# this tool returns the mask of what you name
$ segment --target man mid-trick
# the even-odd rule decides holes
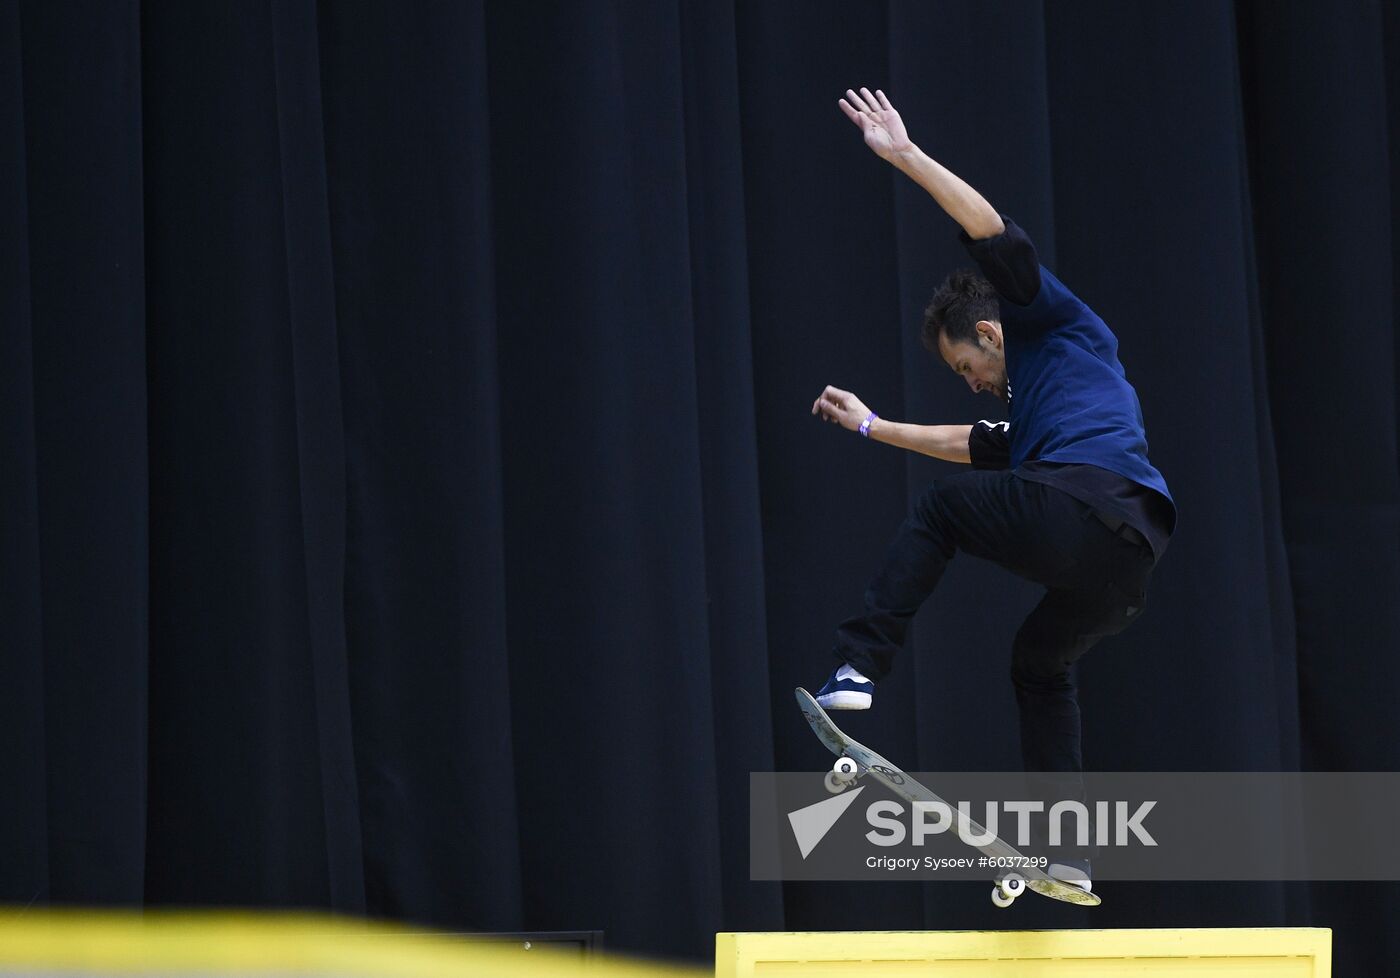
[[[937,480],[917,501],[864,594],[864,612],[838,626],[834,651],[841,663],[815,697],[824,709],[869,709],[875,684],[888,674],[914,616],[958,550],[984,558],[1047,588],[1013,640],[1011,671],[1019,713],[1025,771],[1067,773],[1075,783],[1082,768],[1079,710],[1071,665],[1100,639],[1121,631],[1141,614],[1151,573],[1175,526],[1176,511],[1164,479],[1149,461],[1139,401],[1117,357],[1117,339],[1103,321],[1041,265],[1029,237],[971,187],[913,145],[896,110],[884,94],[863,88],[838,101],[843,112],[862,131],[868,147],[924,188],[962,229],[960,239],[982,272],[956,270],[940,285],[924,314],[922,341],[977,393],[988,392],[1008,404],[1009,422],[918,426],[882,419],[851,392],[828,386],[813,404],[812,413],[868,438],[945,460],[971,464],[973,470]],[[1052,875],[1090,889],[1088,854],[1077,850],[1050,867]]]

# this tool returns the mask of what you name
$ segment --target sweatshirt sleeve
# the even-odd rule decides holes
[[[1030,304],[1039,292],[1041,284],[1040,264],[1036,248],[1026,233],[1009,218],[1003,215],[1004,231],[995,237],[977,240],[970,238],[965,231],[959,231],[959,238],[970,256],[976,261],[982,273],[991,283],[1003,299],[1022,306]]]
[[[1009,422],[995,422],[983,420],[973,425],[969,437],[969,453],[971,465],[975,469],[1006,469],[1010,466]]]

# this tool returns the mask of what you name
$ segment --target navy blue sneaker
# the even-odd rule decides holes
[[[844,664],[836,668],[815,696],[817,703],[825,710],[862,710],[871,708],[874,683],[848,664]]]

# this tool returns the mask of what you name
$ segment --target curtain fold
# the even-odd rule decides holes
[[[308,62],[308,22],[285,7],[227,8],[146,5],[141,20],[147,309],[145,322],[150,468],[151,635],[146,899],[152,903],[362,907],[347,705],[328,701],[345,683],[339,602],[344,496],[324,212],[325,188],[316,146],[314,58]]]
[[[1356,4],[1327,14],[1303,4],[1276,7],[1253,2],[1241,5],[1241,43],[1250,51],[1248,85],[1264,346],[1272,387],[1282,518],[1296,617],[1301,767],[1312,770],[1393,770],[1400,766],[1400,728],[1391,705],[1392,693],[1400,684],[1400,665],[1393,654],[1400,638],[1400,444],[1397,440],[1395,162],[1394,12],[1382,4]],[[1365,885],[1318,883],[1307,888],[1315,914],[1359,920],[1400,892],[1395,883]],[[1384,927],[1367,934],[1347,927],[1336,934],[1338,959],[1385,961],[1400,952],[1400,938]]]
[[[0,74],[0,171],[10,175],[0,186],[6,220],[0,224],[0,345],[6,351],[0,362],[0,514],[0,616],[4,654],[0,656],[0,780],[12,802],[0,807],[0,837],[8,841],[0,849],[0,901],[24,905],[49,899],[48,836],[42,606],[32,310],[30,290],[28,198],[20,12],[11,4],[0,13]]]
[[[27,278],[12,302],[28,297],[28,338],[15,346],[20,363],[32,356],[30,382],[32,408],[0,423],[32,424],[33,456],[17,458],[19,473],[31,464],[36,505],[25,520],[25,507],[2,517],[38,534],[35,561],[16,564],[18,593],[32,596],[17,618],[25,642],[4,658],[32,658],[27,684],[15,690],[36,703],[26,709],[30,745],[40,746],[45,782],[5,793],[20,805],[41,804],[47,827],[37,854],[47,862],[48,898],[56,902],[127,903],[141,900],[143,890],[145,798],[130,786],[144,783],[147,760],[147,461],[142,239],[141,86],[135,3],[101,4],[78,22],[48,5],[20,4],[14,53],[23,77],[23,165],[6,171],[6,181],[25,196],[16,233],[27,236]],[[41,615],[38,634],[22,624],[36,611]]]
[[[501,442],[504,423],[496,328],[494,220],[484,15],[480,4],[403,8],[364,4],[320,4],[320,53],[348,495],[345,605],[355,754],[363,823],[366,900],[372,912],[440,925],[509,930],[522,928],[516,758],[507,638]]]
[[[366,903],[346,638],[346,459],[324,132],[320,83],[316,5],[302,0],[277,0],[271,5],[278,148],[286,273],[286,297],[297,464],[296,477],[306,598],[306,643],[311,663],[314,716],[324,821],[329,905],[344,912],[364,912]]]
[[[734,9],[700,0],[680,3],[680,46],[689,264],[689,317],[694,343],[695,394],[702,407],[696,414],[695,434],[700,455],[708,650],[693,681],[713,688],[709,700],[714,730],[713,755],[705,775],[714,794],[709,817],[717,818],[717,848],[708,857],[718,862],[721,907],[716,929],[784,929],[781,886],[749,881],[747,772],[773,765],[773,729],[769,721],[775,692],[770,685],[766,654],[770,640],[765,603],[764,558],[755,397],[743,152],[738,115],[732,110],[741,97]]]

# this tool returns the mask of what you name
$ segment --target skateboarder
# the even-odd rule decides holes
[[[973,470],[937,480],[914,505],[864,594],[864,612],[838,626],[835,647],[840,664],[815,697],[825,709],[868,709],[876,682],[887,676],[913,615],[935,587],[956,550],[987,559],[1046,587],[1045,595],[1019,629],[1012,646],[1011,674],[1019,710],[1023,760],[1027,771],[1077,773],[1082,769],[1079,710],[1071,665],[1101,638],[1119,632],[1141,614],[1151,573],[1175,527],[1176,511],[1164,479],[1149,461],[1139,401],[1117,357],[1117,339],[1103,321],[1041,265],[1029,236],[973,189],[914,145],[887,96],[864,88],[838,101],[842,111],[862,131],[868,148],[922,186],[962,228],[960,239],[981,271],[955,270],[938,288],[924,314],[922,341],[976,393],[988,393],[1008,404],[1009,422],[922,426],[883,419],[850,392],[828,385],[813,404],[812,413],[871,439],[954,462],[970,463]],[[1089,887],[1087,860],[1071,860],[1056,873]]]

